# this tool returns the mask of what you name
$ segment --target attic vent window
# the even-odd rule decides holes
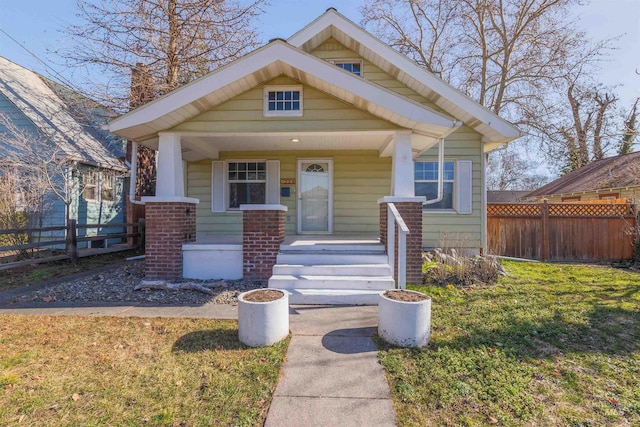
[[[303,112],[303,107],[302,103],[303,93],[302,86],[266,86],[264,90],[264,116],[302,116]]]
[[[331,60],[331,62],[337,66],[358,76],[362,76],[362,62],[355,60]]]

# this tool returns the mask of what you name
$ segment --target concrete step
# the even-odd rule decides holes
[[[379,296],[385,290],[355,290],[333,289],[285,289],[289,294],[289,304],[296,304],[321,305],[378,305]]]
[[[277,257],[277,264],[317,265],[351,265],[374,264],[384,264],[388,263],[388,256],[384,253],[358,252],[326,251],[293,251],[291,252],[280,252]]]
[[[379,276],[375,277],[355,276],[337,276],[321,275],[317,276],[309,275],[273,275],[268,282],[269,288],[286,289],[331,289],[354,290],[386,290],[395,287],[395,282],[391,276]]]
[[[291,252],[346,252],[369,253],[385,253],[385,247],[379,243],[328,243],[306,242],[302,241],[291,245],[283,244],[280,247],[280,252],[286,253]]]
[[[375,276],[391,276],[392,272],[390,266],[385,263],[380,264],[353,264],[331,265],[315,265],[293,264],[278,264],[273,267],[273,275],[315,275],[344,276],[364,276],[368,277]]]

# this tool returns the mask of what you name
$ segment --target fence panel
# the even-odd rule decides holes
[[[490,254],[514,257],[544,260],[583,261],[625,259],[634,257],[634,230],[636,225],[635,206],[628,204],[592,204],[564,203],[550,204],[488,204],[487,209],[487,226],[488,250]]]

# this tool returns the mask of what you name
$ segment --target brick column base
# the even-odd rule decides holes
[[[243,279],[248,280],[266,280],[270,278],[273,270],[281,244],[284,240],[285,232],[285,210],[254,210],[248,205],[242,205],[243,215]]]
[[[411,232],[407,236],[406,244],[407,254],[406,279],[407,283],[422,284],[422,202],[393,202]],[[387,241],[387,203],[383,202],[380,205],[380,240],[386,247]],[[395,233],[395,254],[394,267],[395,265],[394,277],[398,277],[397,272],[398,240],[398,229],[396,224]]]
[[[145,280],[159,279],[164,280],[174,280],[182,278],[183,269],[182,244],[196,240],[196,204],[185,202],[159,202],[145,201],[146,226],[145,265]]]

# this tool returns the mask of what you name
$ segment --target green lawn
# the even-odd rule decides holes
[[[254,349],[242,345],[237,339],[237,322],[194,319],[158,319],[25,316],[0,316],[0,426],[143,426],[166,426],[261,425],[266,414],[285,354],[288,340],[268,348]]]
[[[388,346],[379,339],[380,357],[387,372],[400,425],[432,426],[441,425],[497,425],[640,426],[640,274],[605,267],[505,262],[506,269],[514,278],[502,278],[498,285],[461,290],[453,287],[415,286],[410,288],[432,295],[432,343],[423,349],[401,349]]]

